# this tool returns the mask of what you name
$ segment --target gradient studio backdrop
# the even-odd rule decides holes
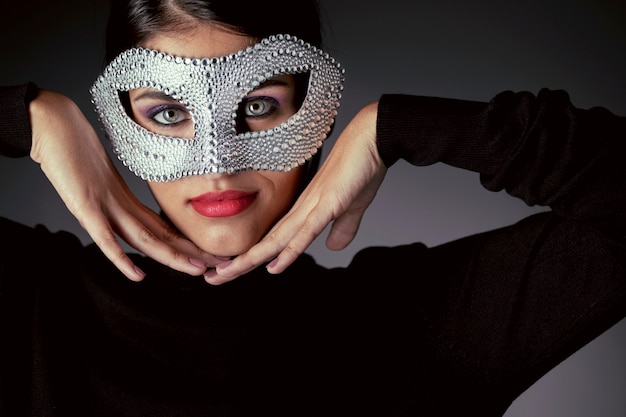
[[[345,91],[334,137],[328,140],[327,148],[359,107],[377,98],[381,93],[406,93],[486,100],[504,89],[538,91],[542,87],[567,89],[577,107],[604,106],[621,115],[626,115],[626,4],[620,0],[530,0],[525,2],[444,0],[407,2],[403,0],[369,1],[322,0],[326,47],[348,69]],[[418,169],[399,162],[389,173],[377,199],[367,213],[357,238],[344,252],[325,250],[323,234],[310,250],[320,263],[330,266],[345,265],[358,248],[373,244],[401,244],[418,240],[433,245],[469,234],[506,225],[540,209],[530,208],[502,193],[492,193],[480,188],[477,175],[439,165]],[[44,87],[58,90],[74,98],[93,123],[97,123],[89,101],[88,88],[101,69],[102,38],[108,7],[108,0],[30,1],[6,3],[0,12],[0,33],[3,44],[0,71],[0,84],[7,85],[32,80]],[[626,319],[553,370],[518,399],[507,412],[506,417],[530,416],[537,417],[624,417],[626,408]],[[44,222],[51,230],[66,229],[74,232],[86,242],[90,240],[66,209],[32,160],[1,158],[0,214],[30,225]],[[131,187],[154,207],[144,184],[121,168]],[[46,274],[45,265],[37,265],[35,253],[33,265]]]

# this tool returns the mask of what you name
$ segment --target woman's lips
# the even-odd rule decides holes
[[[256,199],[257,193],[253,192],[248,192],[230,190],[221,192],[211,192],[192,198],[189,202],[196,212],[205,217],[224,217],[233,216],[242,212],[248,208]]]

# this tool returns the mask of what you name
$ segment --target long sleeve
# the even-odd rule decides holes
[[[420,388],[426,415],[435,410],[441,415],[459,415],[474,407],[479,415],[501,415],[513,399],[560,362],[626,316],[626,168],[623,162],[626,134],[626,119],[599,107],[584,110],[574,107],[565,92],[543,89],[538,94],[503,92],[487,103],[405,95],[381,96],[378,109],[377,142],[379,153],[388,167],[401,158],[417,166],[444,163],[478,173],[484,187],[493,191],[504,190],[530,204],[548,205],[551,210],[535,214],[508,226],[470,236],[431,248],[423,256],[419,247],[408,246],[404,263],[385,257],[383,276],[394,262],[417,271],[409,282],[417,288],[410,290],[409,310],[415,305],[426,323],[425,340],[432,341],[434,354],[414,372],[431,376]],[[372,259],[383,259],[364,252],[361,259],[363,270],[372,271]],[[457,404],[448,401],[451,391]],[[451,409],[448,413],[442,411],[442,404]]]
[[[32,141],[30,119],[29,120],[28,106],[29,102],[37,95],[38,89],[34,83],[29,82],[24,84],[15,86],[6,86],[0,87],[0,155],[12,157],[18,157],[27,156],[30,151]]]
[[[574,218],[610,218],[624,227],[624,213],[626,206],[626,171],[622,160],[626,146],[626,118],[617,116],[601,107],[584,110],[573,106],[567,93],[563,91],[543,89],[536,96],[527,92],[503,92],[492,99],[489,103],[403,95],[385,95],[379,101],[378,140],[379,151],[387,167],[402,158],[413,164],[422,166],[440,162],[480,173],[481,183],[489,190],[498,191],[503,189],[531,205],[549,205],[559,214]]]

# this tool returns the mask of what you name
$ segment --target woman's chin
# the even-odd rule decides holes
[[[195,241],[193,242],[205,252],[210,254],[214,256],[225,257],[233,257],[241,254],[245,252],[253,246],[255,242],[223,242],[217,243],[214,241]]]
[[[181,229],[184,235],[205,252],[213,256],[228,257],[236,256],[246,252],[253,246],[260,241],[263,236],[263,232],[254,225],[242,222],[233,226],[232,224],[222,225],[217,222],[208,226],[201,224],[195,227],[187,227],[186,230]]]

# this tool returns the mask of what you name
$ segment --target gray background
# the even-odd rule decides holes
[[[409,93],[486,101],[503,89],[537,91],[543,87],[568,90],[575,105],[585,108],[600,104],[621,115],[626,115],[626,5],[623,1],[529,0],[524,2],[443,0],[410,2],[397,0],[372,1],[322,0],[326,47],[347,68],[347,79],[335,136],[360,107],[383,93]],[[324,248],[324,234],[310,249],[322,265],[345,265],[358,248],[374,244],[394,245],[418,240],[433,245],[465,235],[507,225],[541,208],[530,208],[502,193],[492,193],[480,188],[477,175],[441,165],[417,169],[400,162],[390,171],[377,199],[367,213],[357,238],[345,251],[331,252]],[[107,0],[11,2],[0,10],[0,33],[3,44],[0,69],[0,86],[34,80],[41,86],[63,92],[73,98],[95,124],[87,90],[101,69],[102,36],[108,5]],[[506,416],[622,417],[626,415],[626,319],[554,369],[513,403]],[[90,240],[68,213],[35,164],[27,158],[16,160],[1,158],[0,214],[31,225],[44,222],[51,230],[70,229],[86,242]],[[143,183],[122,170],[123,175],[144,201],[155,207]],[[37,253],[31,266],[45,272],[45,265],[36,265]]]

